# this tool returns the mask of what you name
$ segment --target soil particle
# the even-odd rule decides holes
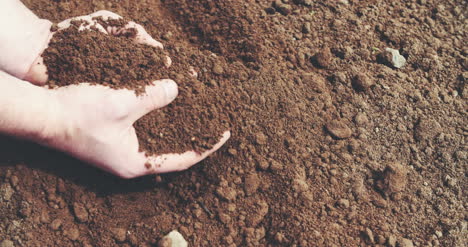
[[[258,225],[264,218],[267,215],[269,208],[268,204],[264,201],[258,201],[253,205],[252,205],[251,209],[253,213],[246,220],[247,225],[250,227],[254,227]]]
[[[257,173],[251,173],[247,175],[244,182],[244,188],[246,195],[251,195],[257,192],[257,190],[260,184],[260,179]]]
[[[235,189],[234,188],[226,187],[218,187],[216,190],[216,194],[222,198],[228,201],[232,201],[236,199],[237,193]]]
[[[369,79],[367,75],[363,73],[359,72],[355,74],[352,80],[352,84],[354,88],[358,91],[366,91],[374,84],[373,80]]]
[[[395,162],[388,165],[383,172],[382,179],[377,182],[377,185],[385,194],[390,195],[394,193],[400,192],[404,190],[406,186],[407,182],[407,170],[399,163]]]
[[[13,242],[14,241],[8,240],[4,240],[0,243],[0,247],[13,247],[15,246]]]
[[[73,202],[73,211],[76,218],[78,222],[83,223],[88,221],[89,214],[87,210],[84,206],[83,204],[75,202],[74,204]]]
[[[328,132],[334,137],[338,139],[346,139],[351,137],[352,135],[352,131],[348,126],[343,120],[333,120],[328,123],[325,126]]]
[[[333,55],[332,54],[330,48],[326,47],[324,48],[314,56],[312,62],[316,64],[318,67],[323,68],[328,68],[331,66],[332,62]]]
[[[11,186],[9,184],[5,183],[0,185],[0,201],[10,201],[15,192]]]
[[[68,238],[73,241],[75,241],[79,239],[80,233],[77,227],[73,226],[71,226],[63,231],[63,234]]]
[[[24,201],[22,201],[20,206],[19,213],[22,217],[26,217],[25,218],[30,216],[32,211],[32,207],[31,206],[28,202]]]
[[[145,87],[151,84],[153,80],[168,78],[178,79],[179,83],[179,96],[173,104],[161,110],[148,114],[136,122],[134,126],[139,140],[140,151],[144,151],[146,155],[157,155],[165,153],[181,153],[192,150],[202,152],[211,148],[219,139],[224,131],[229,129],[227,118],[222,116],[224,111],[223,106],[219,101],[220,94],[215,94],[217,89],[206,88],[202,82],[188,74],[190,66],[205,63],[213,63],[206,57],[200,56],[183,59],[184,53],[173,51],[173,63],[169,69],[165,64],[168,53],[160,49],[144,45],[136,44],[128,37],[106,35],[95,31],[89,30],[78,32],[77,27],[73,26],[55,34],[49,46],[44,53],[44,61],[48,68],[49,84],[54,87],[83,83],[100,84],[115,89],[133,89],[138,96],[145,92]],[[213,71],[214,75],[218,76],[224,73],[222,61],[216,61]],[[210,80],[210,73],[204,73],[198,78]]]
[[[120,242],[124,242],[126,239],[126,230],[122,228],[114,228],[111,230],[112,234],[112,235],[116,241]]]
[[[284,15],[287,15],[291,13],[292,11],[292,6],[288,4],[283,3],[281,0],[275,0],[273,3],[274,8],[280,13]]]
[[[398,241],[398,247],[412,247],[414,246],[412,241],[410,239],[402,238],[402,239]]]
[[[391,247],[396,247],[396,243],[397,241],[395,236],[394,235],[390,235],[388,238],[387,243],[388,246]]]
[[[50,225],[51,229],[55,231],[59,230],[62,225],[62,220],[60,219],[56,219],[52,221]]]

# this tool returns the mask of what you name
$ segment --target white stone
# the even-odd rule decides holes
[[[385,48],[385,51],[391,53],[392,57],[392,62],[391,60],[392,65],[396,68],[402,68],[406,63],[406,59],[401,55],[400,54],[398,50],[390,48]]]
[[[173,230],[163,238],[161,242],[168,244],[168,246],[166,247],[188,247],[188,243],[187,242],[182,235],[182,234],[175,230]]]

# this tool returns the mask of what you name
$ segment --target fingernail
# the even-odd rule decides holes
[[[164,80],[162,85],[165,91],[167,99],[171,101],[173,100],[177,97],[178,93],[178,87],[177,85],[174,81],[170,80]]]

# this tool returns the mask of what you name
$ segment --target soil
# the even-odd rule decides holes
[[[138,97],[145,93],[145,87],[151,85],[154,80],[158,79],[173,78],[178,80],[180,91],[178,99],[168,107],[153,112],[142,118],[134,124],[139,141],[140,151],[144,151],[146,155],[157,155],[167,153],[181,153],[193,150],[200,153],[213,147],[219,140],[223,132],[230,129],[230,121],[229,116],[225,111],[225,106],[218,91],[222,90],[228,93],[232,87],[228,85],[222,88],[216,85],[211,85],[209,81],[218,79],[216,74],[220,74],[216,69],[200,72],[196,79],[188,73],[193,66],[217,66],[223,69],[224,62],[209,57],[210,55],[187,49],[176,49],[168,48],[169,52],[147,45],[137,44],[132,40],[135,36],[135,30],[130,29],[122,36],[105,35],[94,26],[89,30],[81,32],[78,29],[83,22],[73,22],[70,28],[55,33],[48,47],[43,54],[44,62],[48,68],[49,80],[47,84],[53,88],[83,83],[98,84],[115,89],[133,89]],[[120,20],[116,23],[109,23],[99,20],[104,25],[112,25],[116,27],[122,27],[129,21]],[[166,66],[168,55],[176,57],[170,67]],[[234,94],[229,100],[236,101]]]
[[[323,1],[298,0],[290,1],[191,1],[131,0],[113,1],[96,0],[90,1],[24,0],[27,6],[40,16],[56,22],[102,9],[108,9],[145,26],[151,35],[162,41],[173,60],[195,58],[187,62],[202,74],[200,80],[205,89],[213,89],[211,102],[218,102],[229,119],[232,137],[224,147],[203,162],[184,172],[126,180],[118,179],[55,151],[3,137],[0,142],[0,242],[16,246],[155,246],[165,234],[177,229],[194,246],[464,246],[467,241],[467,149],[465,141],[468,132],[466,115],[468,52],[465,46],[467,5],[464,1],[454,0],[446,1],[422,0],[400,1],[355,0]],[[386,47],[398,49],[408,62],[398,70],[377,59]]]

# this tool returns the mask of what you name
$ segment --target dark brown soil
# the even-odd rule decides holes
[[[413,0],[409,1],[346,0],[334,1],[218,1],[198,0],[162,1],[158,0],[86,1],[24,0],[41,17],[57,21],[103,9],[114,11],[145,26],[151,35],[162,41],[173,60],[182,59],[201,72],[200,82],[223,107],[218,109],[228,117],[233,136],[228,144],[205,161],[185,172],[125,181],[106,174],[61,154],[33,145],[4,138],[0,139],[0,241],[11,240],[17,246],[156,246],[159,239],[175,228],[194,246],[464,246],[467,241],[466,200],[467,150],[465,140],[468,134],[466,112],[468,53],[465,47],[467,6],[464,1]],[[408,61],[402,69],[395,69],[377,60],[377,55],[387,47],[397,49]]]
[[[175,50],[170,48],[168,53],[158,48],[133,43],[135,32],[128,31],[125,36],[118,36],[106,35],[93,28],[79,33],[78,29],[82,22],[75,22],[70,28],[57,32],[54,36],[43,55],[45,64],[48,68],[49,86],[58,87],[83,83],[100,84],[115,89],[133,89],[138,97],[145,92],[145,87],[157,79],[174,78],[179,82],[180,94],[177,100],[168,107],[152,112],[135,123],[136,132],[139,139],[140,149],[148,155],[157,155],[165,153],[181,153],[192,150],[202,152],[211,148],[219,139],[223,132],[230,129],[230,118],[224,111],[224,104],[219,90],[228,91],[226,87],[217,86],[215,74],[222,75],[218,70],[201,72],[199,78],[190,77],[189,71],[190,67],[208,64],[209,67],[218,66],[222,71],[225,63],[218,61],[196,51],[187,55],[188,51],[179,49]],[[166,58],[170,54],[176,56],[171,67],[165,66]],[[114,23],[99,21],[104,25],[122,26],[121,21]],[[235,100],[232,96],[229,100]]]

